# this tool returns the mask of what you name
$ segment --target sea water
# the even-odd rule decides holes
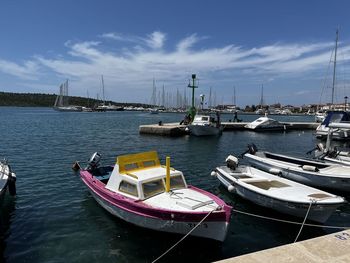
[[[302,156],[317,143],[312,130],[268,133],[257,133],[249,131],[229,131],[218,137],[164,137],[139,134],[138,125],[171,122],[180,122],[184,114],[170,113],[150,114],[146,112],[57,112],[49,108],[13,108],[2,107],[0,111],[0,157],[7,157],[17,175],[17,197],[13,198],[8,195],[1,201],[0,218],[0,262],[151,262],[179,240],[180,236],[156,232],[134,226],[114,217],[99,206],[89,193],[77,174],[72,171],[72,164],[78,159],[84,167],[89,157],[96,151],[102,154],[102,164],[114,164],[117,155],[153,150],[158,151],[162,164],[167,156],[171,156],[171,165],[184,173],[188,183],[218,195],[237,210],[260,215],[288,220],[303,220],[289,217],[255,205],[228,192],[210,173],[216,166],[223,165],[226,157],[230,154],[237,156],[246,151],[248,143],[255,143],[261,150]],[[300,226],[277,222],[233,212],[230,226],[226,240],[221,244],[197,238],[187,238],[159,261],[161,262],[208,262],[236,256],[293,242],[298,233]],[[350,220],[350,205],[343,205],[326,221],[326,225],[349,226]],[[337,231],[336,229],[318,228],[305,226],[298,240],[316,237]],[[314,121],[312,116],[275,116],[281,121]],[[253,121],[258,116],[248,115],[238,115],[244,121]],[[230,114],[224,114],[221,118],[225,121],[234,118]]]

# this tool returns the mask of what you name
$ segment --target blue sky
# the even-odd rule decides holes
[[[276,103],[299,105],[311,103],[330,102],[332,75],[331,56],[335,40],[335,31],[339,27],[339,48],[338,52],[336,101],[343,102],[345,94],[350,97],[349,81],[350,67],[350,21],[349,17],[350,1],[281,0],[203,1],[184,0],[170,1],[151,0],[147,1],[87,0],[30,0],[26,1],[2,0],[0,4],[0,90],[13,92],[58,93],[59,85],[66,79],[70,80],[70,95],[85,96],[89,93],[91,97],[101,96],[101,75],[105,76],[105,98],[120,102],[138,102],[149,103],[152,95],[152,81],[154,77],[159,92],[163,86],[168,94],[184,93],[191,74],[196,73],[200,80],[196,95],[206,94],[208,99],[210,87],[218,103],[232,103],[233,86],[236,90],[236,101],[239,106],[259,104],[262,84],[265,102],[269,104]]]

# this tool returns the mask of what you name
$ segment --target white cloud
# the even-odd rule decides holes
[[[166,38],[166,35],[164,33],[157,31],[156,31],[151,34],[147,36],[149,37],[145,40],[149,47],[153,48],[154,49],[159,49],[163,47],[164,42]]]
[[[7,74],[15,76],[22,79],[33,80],[34,80],[38,79],[39,71],[39,67],[36,62],[32,61],[25,61],[22,65],[9,61],[1,59],[0,60],[0,71]]]
[[[25,79],[33,78],[38,76],[39,69],[54,73],[56,77],[71,79],[82,95],[86,94],[86,88],[100,87],[100,75],[104,74],[106,82],[106,92],[119,94],[120,90],[144,90],[149,93],[153,77],[167,85],[177,87],[185,85],[186,79],[193,73],[197,73],[199,77],[206,80],[201,80],[201,85],[211,83],[218,83],[217,72],[226,77],[225,82],[237,82],[237,77],[241,83],[261,82],[263,78],[271,84],[285,75],[296,77],[303,76],[318,70],[321,74],[325,73],[334,43],[277,43],[259,47],[247,48],[233,44],[219,47],[206,48],[204,38],[193,34],[171,44],[166,42],[167,36],[162,32],[156,31],[146,36],[127,36],[113,32],[100,35],[99,41],[71,42],[66,42],[67,53],[56,56],[38,55],[31,61],[26,62],[21,65],[8,61],[0,60],[0,71]],[[350,57],[350,46],[342,45],[339,49],[339,53],[346,58]],[[109,39],[125,42],[123,47],[118,46],[118,50],[111,48],[111,42],[105,39]]]

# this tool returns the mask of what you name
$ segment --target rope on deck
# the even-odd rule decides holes
[[[335,229],[350,229],[350,226],[342,226],[344,227],[336,226],[323,225],[304,223],[305,224],[298,222],[285,220],[269,217],[264,216],[242,211],[232,208],[232,212],[233,211],[237,213],[246,215],[260,218],[279,222],[292,224],[299,225],[304,225],[314,227],[326,228]]]
[[[184,236],[177,242],[171,247],[156,259],[153,261],[152,262],[152,263],[156,262],[164,256],[174,248],[188,236],[199,226],[203,223],[206,218],[213,212],[219,208],[217,206],[216,208],[212,210],[206,215],[204,217],[201,221]]]

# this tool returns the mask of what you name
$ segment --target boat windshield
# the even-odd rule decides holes
[[[165,187],[162,179],[159,179],[147,182],[146,182],[142,184],[143,194],[144,192],[144,198],[148,198],[157,194],[161,193],[165,191]]]
[[[176,176],[171,177],[170,181],[170,185],[171,189],[181,189],[186,188],[185,183],[182,176],[180,175]]]

